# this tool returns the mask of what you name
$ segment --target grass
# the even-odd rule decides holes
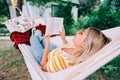
[[[12,47],[7,47],[11,45],[7,43],[10,43],[8,42],[1,43],[2,42],[4,41],[0,41],[0,43],[1,44],[0,47],[0,80],[32,80],[29,73],[27,68],[25,64],[25,62],[23,58],[22,54],[18,53],[18,51],[11,46]],[[6,45],[7,46],[4,45],[5,43]]]
[[[21,66],[24,62],[24,60],[22,56],[21,55],[18,59],[11,61],[8,63],[7,62],[7,66],[8,68],[17,67]]]
[[[17,67],[23,64],[24,63],[24,59],[23,59],[22,55],[19,55],[19,57],[15,59],[11,59],[7,64],[8,69],[9,68],[13,67]],[[0,57],[4,58],[7,57],[5,58],[13,57],[14,54],[17,54],[15,49],[14,48],[10,48],[10,49],[2,51],[1,52]]]
[[[13,48],[11,48],[7,50],[3,50],[3,52],[1,49],[0,54],[1,52],[0,57],[4,57],[10,55],[11,55],[17,51]]]

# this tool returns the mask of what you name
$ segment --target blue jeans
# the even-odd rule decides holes
[[[41,65],[41,62],[44,50],[45,46],[45,42],[43,36],[39,35],[40,36],[36,35],[38,36],[32,35],[30,39],[30,42],[33,53],[34,57],[39,65],[40,63]],[[55,44],[51,43],[50,42],[50,47],[49,51],[51,51],[57,48],[57,46]]]

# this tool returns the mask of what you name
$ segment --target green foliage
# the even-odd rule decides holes
[[[6,0],[1,0],[0,3],[0,28],[6,27],[5,26],[3,23],[6,19],[10,18],[9,10],[8,3],[7,4]]]
[[[104,70],[102,72],[105,74],[109,73],[111,71],[117,70],[117,67],[115,67],[112,65],[108,65],[104,66],[100,69]]]
[[[0,28],[0,33],[9,33],[9,31],[5,28]]]
[[[91,76],[90,75],[88,80],[99,80],[97,76],[97,74],[93,73]]]
[[[111,6],[111,1],[113,0],[106,0],[102,3],[104,4],[102,4],[97,8],[99,8],[98,11],[93,11],[93,15],[89,17],[92,17],[89,22],[94,24],[89,24],[89,26],[94,26],[95,28],[95,26],[101,29],[105,29],[110,28],[117,26],[118,26],[118,25],[120,22],[119,23],[117,19],[116,21],[117,17],[114,16],[116,16],[116,12],[112,12],[111,10],[113,10],[109,7]],[[117,13],[119,13],[118,11]]]
[[[93,6],[96,6],[99,1],[100,0],[83,0],[79,1],[80,3],[80,5],[78,5],[78,16],[83,15],[90,14],[92,9],[95,7]]]
[[[4,57],[10,54],[11,56],[14,52],[15,53],[16,50],[12,48],[4,51],[0,50],[0,57]]]
[[[30,4],[41,6],[39,5],[43,5],[49,2],[56,2],[60,0],[26,0],[32,3]]]
[[[3,28],[5,25],[1,23],[0,24],[0,28]],[[1,31],[0,30],[0,32],[1,32]]]
[[[78,20],[76,28],[77,27],[80,29],[84,29],[84,28],[88,22],[88,21],[90,17],[86,16],[80,16]]]
[[[92,14],[88,14],[83,17],[80,17],[78,23],[79,21],[80,26],[85,28],[90,27],[96,27],[103,30],[104,29],[106,29],[118,26],[120,25],[120,11],[119,7],[114,6],[113,8],[113,2],[115,6],[116,2],[117,4],[119,3],[114,1],[116,0],[106,0],[101,4],[97,7],[97,8],[92,10],[91,13]],[[83,19],[87,17],[88,17],[87,20],[86,19],[84,23]],[[117,8],[114,8],[115,7]]]
[[[119,56],[104,66],[99,69],[99,70],[91,75],[86,79],[84,80],[102,80],[100,79],[107,80],[119,80],[120,78],[119,74],[120,76],[120,56]]]
[[[22,56],[19,56],[21,57],[17,59],[8,63],[7,66],[9,68],[14,67],[18,67],[24,63],[24,60]]]
[[[10,17],[8,5],[6,1],[6,0],[2,1],[0,1],[0,20],[1,20],[5,17],[7,16],[9,18]]]
[[[68,1],[68,2],[64,4],[60,2],[59,1],[58,8],[58,9],[54,16],[59,17],[63,17],[64,19],[64,25],[66,32],[67,35],[70,35],[71,31],[69,30],[71,29],[74,22],[72,12],[71,14],[72,6],[73,6],[71,2]]]
[[[70,30],[71,34],[72,35],[76,33],[78,31],[82,29],[84,29],[84,27],[87,23],[89,19],[89,17],[87,16],[83,17],[85,16],[79,16],[81,17],[77,19],[79,20],[73,24]]]
[[[115,80],[119,80],[120,78],[119,74],[120,76],[120,56],[119,56],[113,60],[109,63],[104,66],[100,69],[101,73],[103,73],[103,75],[107,76],[106,79],[109,80],[113,80],[111,79]]]
[[[10,33],[7,28],[6,29],[4,24],[0,24],[0,36],[9,36],[10,34]]]
[[[10,49],[2,51],[1,49],[0,52],[0,58],[8,58],[13,57],[14,54],[19,54],[17,53],[16,53],[16,49],[14,48],[10,48]],[[24,60],[21,54],[19,57],[20,58],[18,58],[14,60],[10,61],[6,64],[8,68],[15,67],[17,67],[23,64],[24,62]]]

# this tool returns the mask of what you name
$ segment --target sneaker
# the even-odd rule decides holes
[[[37,28],[32,28],[32,36],[35,35],[36,29]]]
[[[42,32],[40,30],[36,30],[35,33],[36,36],[42,36]]]

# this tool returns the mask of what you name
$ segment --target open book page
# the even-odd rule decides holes
[[[48,17],[46,27],[46,31],[45,35],[50,34],[51,35],[55,35],[59,34],[60,31],[62,31],[63,23],[63,18],[53,17],[49,18]]]

